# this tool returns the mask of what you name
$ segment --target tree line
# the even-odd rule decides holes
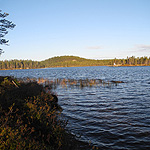
[[[150,57],[139,57],[135,58],[134,56],[130,57],[128,57],[125,59],[114,59],[98,60],[81,58],[76,56],[60,56],[56,57],[50,58],[49,59],[42,61],[23,60],[10,60],[0,61],[0,68],[1,70],[10,69],[31,69],[42,68],[59,67],[71,67],[88,66],[114,66],[114,64],[120,66],[150,66]]]

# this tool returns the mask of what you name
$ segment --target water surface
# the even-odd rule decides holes
[[[89,142],[104,149],[132,149],[130,150],[139,149],[150,149],[150,67],[71,67],[67,68],[54,68],[40,69],[18,70],[0,70],[0,75],[9,75],[21,78],[25,77],[36,78],[42,77],[50,80],[66,78],[67,79],[101,79],[105,81],[109,81],[113,80],[120,81],[124,81],[125,83],[118,84],[117,86],[101,86],[85,87],[81,89],[74,87],[70,88],[66,88],[58,87],[55,92],[57,93],[59,99],[59,103],[63,109],[62,115],[69,121],[67,127],[71,132],[79,137],[79,140]]]

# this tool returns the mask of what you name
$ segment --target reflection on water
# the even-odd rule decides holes
[[[150,149],[150,67],[76,67],[74,68],[58,68],[22,70],[4,71],[0,71],[0,75],[11,75],[17,77],[33,77],[37,78],[42,77],[46,79],[52,80],[65,78],[66,79],[84,80],[89,79],[101,79],[104,81],[124,81],[125,83],[118,84],[117,86],[99,86],[85,87],[81,89],[73,87],[74,88],[62,88],[62,86],[57,86],[56,93],[58,94],[59,102],[63,109],[63,115],[67,118],[69,122],[67,128],[74,134],[78,136],[80,140],[90,142],[104,149]]]

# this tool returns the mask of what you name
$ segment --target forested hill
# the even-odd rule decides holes
[[[49,59],[42,61],[23,60],[13,60],[7,61],[9,60],[1,61],[0,62],[0,69],[30,69],[41,68],[58,67],[69,67],[86,66],[113,66],[115,62],[116,67],[117,66],[149,66],[150,64],[150,57],[140,57],[135,58],[134,56],[130,57],[128,57],[125,59],[115,59],[97,60],[81,58],[76,56],[59,56],[57,57],[49,58]]]
[[[87,66],[104,65],[102,60],[96,61],[98,60],[87,59],[75,56],[61,56],[59,57],[54,57],[41,62],[41,64],[42,64],[46,67],[68,67],[83,66]]]

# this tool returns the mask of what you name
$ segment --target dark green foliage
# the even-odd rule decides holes
[[[27,60],[12,60],[8,61],[6,60],[4,61],[0,61],[0,69],[32,69],[39,68],[43,68],[46,66],[41,65],[41,63],[37,61]]]
[[[3,44],[7,45],[8,41],[9,40],[4,39],[4,37],[7,33],[8,35],[8,29],[13,29],[15,26],[15,24],[10,21],[9,21],[5,19],[9,14],[7,13],[1,13],[1,9],[0,11],[0,44],[3,45]],[[2,53],[3,53],[2,49],[0,47],[0,56],[1,54]]]

